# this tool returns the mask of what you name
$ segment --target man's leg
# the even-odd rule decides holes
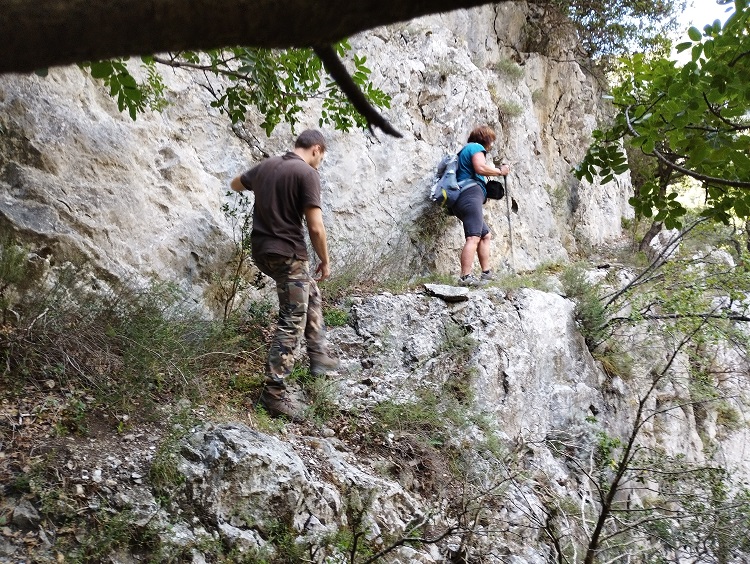
[[[285,379],[292,373],[295,360],[295,354],[300,345],[306,324],[310,284],[310,280],[307,261],[275,255],[267,255],[255,258],[258,268],[276,281],[279,304],[279,314],[277,328],[270,348],[267,365],[264,390],[260,401],[272,415],[285,415],[293,420],[301,418],[302,406],[287,394]]]
[[[310,370],[313,375],[322,375],[331,370],[336,370],[340,364],[337,358],[331,355],[328,346],[326,335],[326,329],[322,309],[322,296],[316,281],[311,278],[307,314],[307,320],[304,333],[307,344],[307,350],[310,361]]]

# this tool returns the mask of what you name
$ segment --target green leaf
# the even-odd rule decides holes
[[[693,61],[698,61],[703,51],[703,46],[702,44],[698,44],[693,47],[691,57]]]
[[[714,41],[712,40],[708,40],[703,44],[704,52],[706,58],[710,59],[712,56],[714,48]]]
[[[747,202],[740,198],[738,198],[734,204],[734,210],[737,217],[742,219],[750,217],[750,207]]]
[[[112,63],[108,61],[93,62],[90,67],[90,71],[93,78],[100,79],[106,78],[111,75],[114,71]]]
[[[701,40],[702,36],[702,34],[700,30],[694,26],[691,26],[688,31],[688,35],[691,40],[695,42]]]

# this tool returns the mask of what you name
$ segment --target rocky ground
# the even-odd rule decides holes
[[[158,422],[136,421],[126,415],[119,416],[99,410],[87,414],[87,404],[95,400],[90,396],[79,396],[74,389],[57,387],[52,379],[38,387],[26,386],[20,392],[4,387],[0,401],[0,478],[4,486],[4,497],[0,506],[0,562],[19,563],[38,561],[36,554],[52,549],[62,539],[79,537],[86,532],[79,529],[86,521],[72,518],[99,509],[102,503],[117,493],[143,483],[147,477],[150,464],[166,431]],[[51,510],[58,512],[64,522],[70,518],[71,524],[60,526],[49,521],[43,514]],[[61,552],[55,556],[58,561],[66,561]]]
[[[148,419],[134,415],[111,413],[99,408],[90,409],[96,400],[71,388],[58,386],[53,379],[37,385],[29,385],[17,390],[4,384],[0,396],[0,480],[3,486],[0,508],[0,563],[21,564],[40,562],[97,561],[89,558],[70,558],[75,550],[92,542],[88,536],[90,519],[97,519],[103,508],[115,514],[118,507],[137,505],[145,497],[152,503],[150,470],[161,449],[169,442],[169,425],[179,414],[183,420],[199,426],[207,422],[236,421],[255,428],[263,424],[251,409],[253,398],[249,396],[240,408],[191,407],[186,401],[160,406],[161,417]],[[274,431],[285,437],[323,437],[335,440],[339,436],[342,450],[357,452],[362,450],[358,435],[348,432],[344,418],[332,418],[324,428],[310,421],[296,424],[264,420]],[[418,458],[409,440],[401,440],[399,449],[407,458]],[[306,447],[297,450],[308,464],[315,456],[304,457]],[[428,463],[428,469],[434,473],[439,470]]]

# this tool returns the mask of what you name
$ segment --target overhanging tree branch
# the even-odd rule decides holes
[[[737,180],[730,180],[701,174],[681,166],[670,160],[654,147],[653,152],[648,152],[644,151],[644,154],[655,157],[660,161],[677,171],[685,175],[700,181],[714,185],[741,188],[750,188],[750,182]],[[632,124],[629,112],[630,107],[627,107],[624,113],[628,129],[633,137],[640,137],[640,135],[635,129]]]
[[[706,105],[710,112],[721,121],[730,128],[731,131],[743,131],[750,130],[750,125],[740,125],[732,122],[725,118],[709,101],[707,97],[706,93],[703,93],[703,98]],[[713,132],[718,132],[718,129],[712,129],[704,128],[707,130]]]
[[[360,0],[238,0],[121,0],[117,2],[91,2],[87,0],[4,0],[1,4],[0,31],[4,47],[0,50],[0,73],[33,71],[39,68],[120,57],[186,50],[204,50],[236,45],[273,48],[302,47],[331,44],[364,30],[433,13],[469,8],[490,3],[486,0]]]
[[[363,93],[354,81],[332,47],[328,45],[315,47],[314,51],[323,63],[325,68],[338,85],[357,111],[366,118],[371,132],[374,125],[388,134],[397,137],[402,136],[369,102]]]

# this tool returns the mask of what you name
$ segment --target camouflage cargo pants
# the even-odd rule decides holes
[[[257,267],[276,282],[279,305],[279,316],[277,329],[270,348],[266,374],[266,386],[284,386],[284,380],[293,370],[296,352],[300,346],[303,334],[307,343],[308,356],[325,352],[327,346],[325,325],[323,320],[321,294],[316,282],[310,275],[308,262],[294,257],[287,257],[271,254],[254,257]]]

